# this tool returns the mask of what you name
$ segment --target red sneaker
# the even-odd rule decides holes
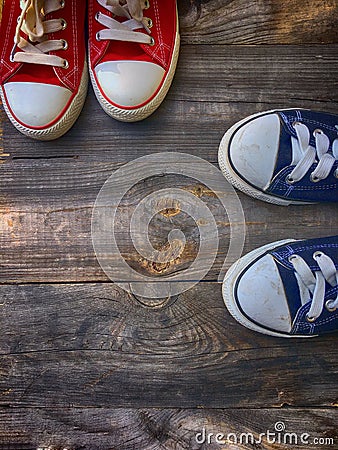
[[[0,28],[1,44],[0,75],[0,91],[3,104],[8,117],[16,128],[25,135],[42,140],[50,140],[60,137],[73,125],[81,110],[85,100],[88,82],[87,65],[85,59],[85,39],[84,34],[85,12],[85,3],[81,0],[14,0],[5,2]]]
[[[93,87],[98,100],[105,112],[116,119],[130,122],[144,119],[152,113],[160,105],[168,91],[174,75],[179,51],[179,43],[178,18],[176,0],[89,0],[89,70]]]

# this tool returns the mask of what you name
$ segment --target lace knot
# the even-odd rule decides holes
[[[20,5],[22,10],[21,14],[19,18],[15,36],[16,43],[20,43],[20,29],[29,37],[30,42],[39,42],[44,35],[43,14],[43,0],[21,0]]]

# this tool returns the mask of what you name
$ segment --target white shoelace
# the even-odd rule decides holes
[[[154,45],[154,39],[150,35],[150,29],[152,26],[152,20],[143,16],[143,10],[149,7],[149,0],[97,0],[99,4],[116,16],[126,18],[126,21],[120,22],[106,15],[99,12],[95,15],[96,20],[105,27],[97,33],[96,38],[98,40],[116,40],[141,43],[144,44]],[[134,31],[138,29],[145,29],[148,34]]]
[[[14,62],[40,64],[68,68],[68,63],[65,59],[55,55],[54,56],[47,53],[65,49],[69,46],[66,41],[62,39],[56,40],[49,40],[47,36],[50,33],[56,32],[64,29],[67,25],[65,19],[57,19],[45,20],[45,15],[63,8],[66,0],[20,0],[20,6],[22,11],[18,19],[14,41],[15,43],[11,55],[11,61]],[[29,41],[20,36],[21,32],[28,36]],[[17,47],[21,49],[21,52],[15,52]]]
[[[311,307],[307,315],[307,321],[312,322],[320,316],[325,306],[330,312],[336,310],[338,306],[338,293],[335,299],[327,300],[324,306],[325,291],[325,281],[334,288],[338,283],[338,273],[331,258],[320,251],[316,251],[313,255],[314,260],[316,261],[320,269],[313,274],[310,268],[303,258],[297,255],[293,255],[289,257],[289,260],[293,266],[295,271],[295,275],[299,286],[300,296],[302,305],[308,302],[311,297],[312,297]]]
[[[305,175],[311,167],[313,163],[317,162],[317,166],[310,176],[312,182],[317,182],[326,178],[327,178],[335,162],[338,158],[338,139],[335,139],[332,146],[332,154],[328,152],[330,143],[327,135],[322,130],[318,129],[314,131],[315,143],[315,148],[310,145],[310,132],[308,128],[305,124],[298,122],[294,122],[293,126],[297,134],[297,138],[292,137],[292,150],[293,158],[292,165],[295,165],[294,170],[287,176],[287,182],[290,184],[300,181]],[[335,176],[338,177],[338,173],[336,169]]]

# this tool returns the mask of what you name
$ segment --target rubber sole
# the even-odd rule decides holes
[[[149,116],[160,106],[168,92],[172,82],[176,69],[180,46],[180,36],[178,30],[175,39],[175,44],[171,63],[168,72],[162,85],[158,92],[152,100],[141,107],[133,109],[127,109],[115,106],[108,101],[106,99],[102,94],[95,79],[94,73],[91,68],[91,64],[89,62],[89,70],[91,81],[96,97],[102,108],[108,115],[117,120],[124,122],[134,122],[143,120]]]
[[[252,251],[240,259],[230,267],[224,279],[222,286],[222,293],[224,302],[229,312],[235,320],[247,328],[260,333],[276,337],[291,338],[310,338],[316,335],[292,335],[276,331],[277,332],[271,331],[249,320],[240,310],[235,300],[235,287],[237,279],[251,262],[264,255],[265,253],[278,247],[296,241],[293,239],[287,239],[268,244]]]
[[[258,189],[256,189],[251,185],[245,182],[233,169],[229,160],[229,144],[232,137],[241,127],[242,125],[251,120],[267,114],[282,111],[277,109],[263,112],[251,115],[234,124],[224,135],[219,145],[218,158],[220,168],[226,179],[239,190],[250,196],[269,203],[285,206],[292,204],[299,205],[311,204],[311,202],[304,202],[280,198],[263,192]],[[300,108],[292,108],[291,110],[300,110]]]
[[[36,129],[27,127],[18,122],[12,114],[6,102],[6,100],[2,86],[0,92],[2,102],[7,115],[15,128],[23,134],[31,138],[38,140],[47,141],[57,139],[66,133],[72,127],[79,116],[84,104],[86,98],[88,85],[88,70],[87,63],[85,63],[78,92],[75,96],[69,107],[63,116],[59,120],[58,122],[48,128],[40,129]]]

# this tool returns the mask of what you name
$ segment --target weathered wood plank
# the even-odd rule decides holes
[[[338,45],[316,46],[200,46],[190,45],[182,48],[177,71],[172,87],[162,106],[147,120],[133,124],[115,121],[104,113],[90,89],[84,109],[72,130],[60,139],[50,142],[37,142],[27,138],[15,130],[3,113],[4,152],[11,154],[7,159],[8,163],[26,158],[62,158],[64,166],[89,161],[123,164],[140,156],[159,151],[182,151],[202,157],[216,163],[219,142],[226,129],[238,120],[252,113],[275,108],[300,107],[338,113]],[[9,168],[3,166],[1,171],[6,173]]]
[[[94,281],[107,280],[95,257],[91,237],[91,220],[92,208],[100,187],[112,172],[114,165],[93,165],[90,169],[86,166],[64,166],[61,162],[51,163],[41,162],[21,165],[21,171],[15,168],[10,190],[3,199],[4,203],[0,206],[1,222],[0,281],[4,283],[12,282],[73,281]],[[166,267],[149,264],[136,250],[129,234],[130,218],[138,202],[150,194],[174,185],[196,196],[197,202],[201,202],[208,207],[216,221],[219,239],[218,255],[207,279],[216,280],[228,250],[230,235],[229,219],[224,208],[214,194],[197,182],[178,176],[150,177],[131,190],[122,203],[116,220],[115,235],[123,258],[136,270],[152,276],[166,275],[183,270],[196,259],[199,249],[199,230],[208,223],[197,224],[181,210],[174,216],[158,213],[149,228],[149,234],[154,246],[160,249],[166,249],[169,231],[175,228],[183,231],[187,241],[182,254]],[[286,238],[309,238],[336,234],[338,230],[338,212],[335,205],[311,205],[303,207],[288,207],[286,215],[284,208],[259,202],[239,193],[247,225],[244,253],[268,242]],[[115,264],[122,257],[115,253],[110,255],[111,264]],[[196,279],[192,271],[189,279]],[[139,169],[141,173],[145,168],[142,164]],[[4,176],[11,178],[11,171]]]
[[[298,0],[267,0],[263,2],[259,0],[252,0],[248,2],[244,0],[178,0],[181,36],[183,43],[206,44],[300,44],[318,43],[322,44],[337,43],[337,29],[338,23],[337,18],[338,4],[337,0],[305,0],[300,3]],[[2,8],[4,0],[0,0],[0,18],[2,12]]]
[[[206,44],[300,44],[318,43],[322,44],[337,43],[337,29],[338,23],[337,18],[338,4],[337,0],[305,0],[300,3],[298,0],[267,0],[263,2],[259,0],[253,0],[249,2],[242,0],[178,0],[181,35],[183,43]],[[0,0],[0,18],[2,12],[2,8],[4,0]]]
[[[1,286],[0,343],[0,406],[45,408],[96,407],[155,407],[254,408],[290,406],[299,407],[329,407],[337,404],[337,353],[336,336],[332,335],[311,340],[271,338],[245,329],[231,318],[224,307],[220,286],[213,283],[202,283],[177,297],[153,306],[131,297],[112,284],[86,284],[79,285],[35,285]]]
[[[245,449],[258,448],[268,450],[275,450],[279,437],[284,449],[294,448],[306,450],[318,439],[323,439],[317,447],[324,450],[333,449],[337,438],[336,421],[338,412],[331,409],[262,409],[230,410],[134,409],[82,408],[61,409],[57,408],[15,408],[0,410],[0,450],[32,450],[41,449],[56,450],[60,449],[75,450],[106,450],[110,449],[127,450],[195,450],[205,448],[212,450],[226,448],[219,441],[228,440],[227,445],[237,449]],[[284,433],[275,432],[275,423],[285,423],[287,433],[295,433],[292,437],[284,437]],[[224,434],[224,438],[220,436],[215,440],[218,433]]]
[[[282,2],[277,0],[254,0],[250,1],[242,0],[178,0],[180,16],[182,39],[184,43],[223,44],[286,44],[337,43],[338,36],[337,32],[338,24],[337,20],[338,4],[337,0],[305,0],[301,2],[297,0],[286,0]]]
[[[56,449],[191,449],[204,448],[194,441],[197,432],[252,432],[256,437],[282,420],[289,432],[310,433],[312,437],[336,438],[337,404],[337,359],[336,336],[329,336],[310,341],[273,339],[246,330],[234,321],[224,309],[219,286],[206,282],[163,304],[137,300],[110,283],[98,284],[0,286],[0,450]],[[314,44],[337,44],[338,0],[268,1],[179,0],[181,30],[183,46],[174,84],[161,108],[144,123],[120,124],[104,114],[90,91],[83,113],[71,132],[56,142],[38,143],[27,139],[15,131],[1,111],[0,125],[0,282],[97,281],[106,279],[95,259],[90,240],[90,219],[93,202],[105,179],[121,165],[139,156],[159,151],[184,151],[216,163],[218,143],[225,130],[240,118],[258,111],[279,107],[303,107],[338,112],[337,45],[309,45]],[[246,251],[273,240],[289,237],[310,237],[337,233],[337,208],[331,205],[284,209],[258,202],[240,194],[248,225]],[[216,263],[208,278],[215,279],[222,262],[229,235],[226,217],[215,198],[195,183],[168,177],[168,185],[178,183],[204,199],[217,219],[222,245]],[[140,262],[123,234],[131,209],[143,195],[166,185],[164,180],[149,179],[125,199],[120,224],[121,245],[130,263],[137,266]],[[191,250],[172,270],[181,270],[192,260],[198,242],[195,230],[180,214],[170,221],[162,214],[154,231],[154,242],[163,243],[172,225],[183,227]],[[235,448],[277,448],[264,439],[262,444],[236,446]],[[229,408],[225,410],[164,408],[196,408]],[[298,44],[250,46],[242,44]],[[319,448],[334,448],[328,442]],[[224,447],[211,443],[210,449]]]
[[[337,111],[338,90],[336,74],[338,69],[337,46],[291,47],[255,47],[237,46],[236,51],[228,46],[207,47],[199,46],[187,46],[183,50],[176,80],[162,108],[146,121],[134,124],[123,124],[112,120],[104,114],[90,92],[85,109],[74,129],[59,141],[45,143],[35,142],[17,133],[6,119],[4,120],[3,151],[3,162],[0,166],[1,256],[0,282],[77,281],[100,281],[106,279],[95,259],[90,237],[91,210],[100,188],[111,173],[125,163],[140,156],[159,151],[181,151],[196,155],[215,163],[217,159],[218,144],[224,131],[237,120],[256,111],[277,107],[293,107],[298,106]],[[297,207],[282,208],[256,201],[240,194],[248,226],[245,252],[270,241],[289,237],[306,238],[337,233],[337,209],[334,205]],[[131,210],[144,195],[162,187],[168,187],[177,183],[200,196],[201,190],[196,183],[182,179],[155,179],[139,185],[125,199],[125,210],[122,216],[119,239],[129,263],[139,265],[139,257],[124,234],[127,228]],[[165,245],[168,233],[173,225],[181,227],[188,239],[188,251],[169,271],[182,269],[193,260],[198,244],[196,229],[179,213],[175,218],[161,216],[153,237],[159,245]],[[218,259],[207,279],[216,279],[228,244],[229,229],[224,211],[213,196],[202,190],[202,198],[211,209],[219,227],[221,246]],[[207,74],[211,63],[215,66],[215,73],[211,81]]]

